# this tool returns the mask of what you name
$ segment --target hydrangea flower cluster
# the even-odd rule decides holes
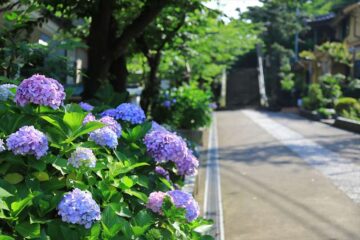
[[[12,150],[15,155],[34,155],[38,159],[47,154],[48,146],[48,142],[47,138],[41,131],[37,130],[32,126],[22,126],[17,132],[13,133],[8,137],[7,142],[7,149]]]
[[[79,105],[84,111],[88,111],[89,112],[93,110],[94,108],[95,107],[85,102],[80,102]]]
[[[9,99],[10,97],[14,97],[16,95],[10,90],[13,88],[17,88],[17,86],[13,84],[3,84],[1,85],[0,86],[0,101],[5,101]]]
[[[119,105],[116,109],[109,109],[100,114],[102,115],[100,116],[109,116],[119,120],[119,119],[124,121],[129,122],[132,124],[140,124],[144,122],[146,118],[144,111],[138,106],[134,104],[128,103],[124,103]]]
[[[199,162],[197,158],[189,151],[188,152],[188,153],[185,158],[184,157],[181,161],[175,162],[175,163],[177,167],[177,170],[180,175],[194,175],[197,173],[197,169],[199,165]]]
[[[96,117],[91,113],[88,113],[85,117],[83,121],[83,125],[85,125],[89,122],[96,121]]]
[[[88,148],[80,147],[78,147],[71,155],[69,159],[68,160],[68,164],[72,165],[73,167],[78,168],[82,166],[87,167],[94,168],[96,164],[96,158],[92,150]]]
[[[158,191],[160,192],[153,192],[149,195],[148,202],[146,206],[148,208],[152,210],[153,212],[161,214],[161,210],[164,198],[165,198],[166,194],[167,193],[162,192]]]
[[[146,206],[154,212],[160,214],[162,214],[161,209],[165,196],[169,196],[174,205],[178,208],[182,208],[186,210],[186,219],[190,222],[194,220],[198,217],[200,213],[198,204],[193,197],[189,194],[185,192],[178,190],[172,190],[174,191],[169,191],[165,193],[163,192],[154,192],[149,195],[148,202]]]
[[[100,208],[98,204],[92,199],[91,193],[75,188],[72,192],[66,193],[58,206],[58,214],[62,217],[62,221],[74,224],[84,225],[88,230],[94,222],[101,219]]]
[[[56,80],[51,78],[48,78],[43,75],[36,74],[31,77],[25,80],[18,86],[15,98],[16,103],[21,106],[24,106],[30,103],[33,103],[39,105],[49,106],[54,109],[58,109],[63,102],[65,98],[65,94],[63,86]]]
[[[3,140],[1,138],[0,141],[0,152],[2,152],[6,150],[6,148]]]
[[[152,126],[151,131],[167,131],[166,129],[155,121],[152,121]]]
[[[199,216],[200,212],[198,203],[195,200],[191,195],[185,192],[178,190],[168,191],[167,193],[171,198],[172,201],[177,208],[184,208],[186,211],[186,217],[189,222],[193,221],[194,220]]]
[[[109,128],[113,131],[114,131],[118,138],[119,136],[120,138],[122,131],[122,129],[120,124],[113,118],[109,116],[105,116],[100,119],[100,122],[105,124]]]
[[[160,166],[156,166],[155,168],[155,172],[160,175],[164,177],[169,181],[169,179],[170,181],[169,172],[162,167]]]
[[[145,135],[144,141],[148,153],[159,163],[169,161],[171,161],[175,163],[179,175],[192,175],[196,174],[199,163],[195,156],[191,152],[187,147],[185,142],[182,138],[177,135],[166,130],[155,130]]]
[[[187,147],[185,141],[180,137],[175,134],[168,131],[152,131],[145,135],[144,142],[146,146],[148,152],[158,163],[163,162],[170,161],[177,162],[182,161],[183,158],[186,157],[187,151]]]
[[[97,144],[101,146],[106,146],[110,148],[116,148],[116,147],[118,144],[118,138],[115,132],[108,127],[103,127],[103,128],[95,130],[89,134],[89,139],[93,141]]]

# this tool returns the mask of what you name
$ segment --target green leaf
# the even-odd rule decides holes
[[[133,224],[132,229],[134,233],[136,236],[140,236],[144,234],[147,229],[154,223],[154,220],[152,216],[146,210],[142,210],[136,215],[133,221]]]
[[[134,181],[130,178],[128,176],[124,176],[124,177],[120,179],[120,182],[122,183],[121,185],[125,188],[123,189],[130,188],[134,185]]]
[[[15,240],[15,238],[5,235],[0,235],[0,240]]]
[[[4,176],[4,180],[12,184],[16,184],[22,182],[24,178],[21,174],[17,173],[10,173]]]
[[[135,191],[130,189],[126,189],[125,191],[124,189],[124,193],[125,193],[129,195],[134,196],[140,199],[141,200],[145,203],[149,200],[148,199],[147,195],[141,192]]]
[[[101,128],[105,126],[106,125],[100,122],[92,121],[93,122],[89,122],[84,126],[82,126],[77,130],[73,133],[72,139],[76,139],[76,138],[88,133],[92,132],[93,131]]]
[[[36,177],[34,178],[36,178],[40,181],[42,182],[43,181],[47,181],[49,180],[49,176],[48,173],[44,172],[36,172],[32,174]]]
[[[4,189],[5,188],[0,187],[0,198],[4,198],[9,197],[14,195],[10,193]]]
[[[40,224],[36,223],[37,224],[24,223],[20,223],[22,224],[18,224],[15,226],[15,230],[25,238],[35,238],[40,237]]]
[[[14,216],[16,216],[24,210],[24,208],[32,204],[32,199],[35,197],[32,193],[25,198],[19,201],[14,201],[16,202],[11,203],[11,209]]]
[[[54,126],[61,131],[62,134],[66,135],[67,129],[67,127],[66,126],[62,124],[62,119],[59,117],[51,115],[52,116],[48,115],[44,115],[42,116],[41,117],[41,118],[49,123]]]
[[[102,218],[101,222],[103,227],[104,233],[107,237],[113,237],[122,229],[122,225],[125,220],[117,215],[112,207],[109,206],[105,208],[105,209],[102,213]]]
[[[63,120],[66,125],[69,126],[72,131],[74,131],[78,129],[83,126],[82,125],[83,121],[86,115],[86,113],[80,112],[66,112],[64,115]]]
[[[109,164],[110,174],[113,177],[115,177],[119,175],[119,174],[123,174],[127,173],[136,168],[144,166],[149,166],[149,164],[145,162],[142,162],[138,163],[128,166],[125,167],[121,162],[117,162]]]
[[[146,122],[133,128],[130,133],[130,137],[132,141],[136,141],[142,139],[151,128],[152,127],[152,123],[150,122]]]

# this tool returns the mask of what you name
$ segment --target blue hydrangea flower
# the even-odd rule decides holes
[[[93,168],[95,167],[96,163],[96,158],[92,150],[88,148],[80,147],[78,147],[71,155],[69,159],[68,160],[68,164],[72,165],[73,167],[78,168],[82,166]]]
[[[6,150],[6,148],[3,140],[1,138],[0,141],[0,152],[2,152]]]
[[[62,217],[62,221],[69,223],[83,225],[88,230],[94,222],[100,220],[101,218],[100,208],[98,204],[92,199],[92,194],[86,191],[82,191],[76,188],[72,192],[66,193],[58,206],[58,214]]]
[[[144,122],[146,118],[144,111],[138,106],[134,104],[128,103],[122,103],[124,104],[120,104],[116,109],[116,114],[115,118],[118,119],[129,122],[132,124],[140,124]]]
[[[193,221],[194,220],[198,217],[200,213],[198,204],[193,197],[193,196],[185,192],[178,190],[174,190],[172,191],[168,191],[166,194],[170,196],[172,201],[177,208],[184,208],[186,211],[186,217],[189,222]]]
[[[154,121],[152,121],[152,126],[151,131],[157,131],[155,130],[160,131],[167,131],[167,129],[166,129],[162,126],[156,122]]]
[[[106,110],[99,115],[102,117],[103,117],[107,116],[112,117],[116,119],[118,118],[116,118],[117,114],[117,110],[115,109],[108,109]]]
[[[116,134],[111,128],[107,127],[103,127],[103,128],[95,130],[89,134],[89,139],[93,141],[97,144],[101,146],[106,146],[110,148],[116,148],[118,144],[118,138]]]
[[[152,210],[153,212],[161,214],[162,213],[161,210],[164,198],[166,195],[166,193],[162,192],[152,192],[149,196],[148,201],[146,207]]]
[[[118,138],[120,137],[122,133],[122,129],[120,124],[113,118],[109,116],[105,116],[100,119],[100,122],[104,123],[106,126],[115,132]]]
[[[85,117],[83,121],[83,125],[85,125],[89,122],[96,121],[96,117],[91,113],[88,113]]]
[[[200,213],[199,206],[195,199],[194,200],[193,196],[187,193],[180,190],[172,190],[174,191],[169,191],[165,193],[163,192],[153,192],[149,195],[148,202],[146,206],[146,207],[150,209],[154,212],[160,214],[162,214],[161,208],[162,208],[163,201],[166,196],[169,196],[174,205],[178,208],[182,208],[186,210],[186,219],[190,222],[194,220],[198,217]]]
[[[1,85],[0,86],[0,101],[6,101],[10,98],[15,96],[15,94],[10,90],[14,88],[15,88],[16,90],[17,86],[13,84],[3,84]]]
[[[94,108],[95,107],[85,102],[80,102],[79,105],[84,111],[88,111],[89,112],[93,110]]]
[[[63,102],[65,98],[65,94],[63,86],[56,80],[51,78],[48,78],[42,75],[35,74],[29,78],[22,81],[20,85],[18,86],[15,98],[16,103],[21,106],[24,106],[30,103],[40,105],[49,106],[54,109],[58,109]]]
[[[177,167],[177,171],[179,175],[196,175],[198,166],[199,166],[199,162],[198,160],[189,150],[188,154],[182,159],[176,162],[175,163]]]
[[[170,100],[165,100],[162,105],[166,108],[170,108],[172,104]]]
[[[155,168],[155,172],[160,175],[164,177],[169,181],[170,181],[169,174],[169,172],[162,167],[160,166],[156,166]]]
[[[34,155],[38,159],[45,155],[48,149],[48,142],[47,138],[41,131],[37,130],[32,126],[22,126],[17,132],[13,133],[8,137],[7,142],[7,148],[12,151],[16,155]]]
[[[160,131],[156,130],[150,132],[145,135],[144,142],[146,146],[148,154],[154,158],[156,162],[164,162],[168,161],[179,162],[187,155],[188,149],[184,140],[180,137],[173,133],[166,131]]]

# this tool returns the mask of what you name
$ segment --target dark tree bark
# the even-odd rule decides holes
[[[129,73],[128,74],[126,59],[125,55],[119,57],[114,61],[112,63],[110,70],[111,75],[110,80],[111,85],[113,86],[114,90],[121,93],[126,91],[126,80]]]
[[[166,5],[171,3],[172,0],[148,0],[139,16],[125,28],[121,35],[114,39],[114,35],[116,31],[113,31],[114,22],[113,17],[113,13],[115,4],[115,0],[100,0],[97,12],[93,16],[90,28],[90,32],[88,40],[88,69],[87,76],[84,80],[84,87],[83,98],[87,99],[93,97],[100,84],[109,77],[109,71],[116,68],[117,63],[121,63],[131,42],[143,32],[147,25],[151,23]],[[118,66],[123,69],[117,71],[113,70],[116,73],[122,73],[120,77],[118,77],[115,85],[117,89],[123,89],[126,84],[126,75],[123,66]]]

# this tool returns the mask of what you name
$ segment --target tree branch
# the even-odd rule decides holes
[[[120,37],[116,39],[114,44],[115,46],[114,50],[111,55],[112,55],[113,60],[125,53],[126,49],[133,39],[137,38],[144,30],[148,24],[152,22],[166,5],[170,4],[173,0],[148,0],[143,10],[137,18],[130,24],[126,27]]]

